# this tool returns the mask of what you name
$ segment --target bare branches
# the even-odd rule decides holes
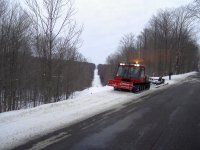
[[[166,75],[170,72],[178,73],[183,73],[188,71],[192,71],[197,69],[198,61],[198,51],[197,42],[195,38],[194,27],[194,20],[191,16],[191,14],[186,7],[179,7],[181,8],[174,9],[160,10],[157,15],[153,16],[149,22],[148,26],[143,30],[135,41],[134,36],[126,36],[122,37],[122,39],[120,43],[121,49],[116,52],[116,53],[112,55],[107,58],[107,63],[113,66],[115,66],[117,62],[124,61],[130,61],[124,58],[129,58],[134,56],[138,56],[136,52],[139,51],[139,56],[143,58],[144,62],[147,66],[149,75]],[[199,0],[196,0],[196,4],[200,2]],[[134,48],[136,53],[130,53],[133,52]]]
[[[93,76],[94,64],[87,63],[87,61],[82,54],[78,53],[78,47],[80,44],[80,38],[83,28],[79,28],[76,22],[73,18],[74,10],[71,0],[43,0],[43,4],[38,0],[26,0],[28,8],[28,12],[18,5],[9,6],[6,0],[0,0],[0,112],[14,110],[22,108],[33,107],[50,102],[56,102],[63,99],[64,95],[67,99],[74,91],[83,89],[90,86]],[[81,76],[78,74],[81,72]]]
[[[200,0],[194,0],[192,4],[191,2],[191,4],[187,6],[188,11],[189,10],[191,17],[196,17],[194,18],[200,19]]]
[[[41,31],[43,31],[44,32],[46,36],[51,36],[52,40],[55,40],[61,33],[65,28],[66,27],[70,27],[72,22],[73,22],[72,16],[74,15],[74,9],[71,0],[43,0],[43,3],[39,5],[37,0],[26,0],[27,5],[30,9],[35,19],[34,20],[39,27],[41,27]]]
[[[37,51],[39,55],[43,60],[41,66],[42,64],[42,74],[45,74],[43,84],[45,91],[44,90],[45,100],[47,102],[51,99],[53,91],[53,88],[52,88],[54,80],[52,76],[54,72],[53,65],[54,58],[58,59],[63,60],[67,58],[72,54],[72,60],[78,60],[77,54],[78,56],[77,48],[82,30],[82,29],[77,28],[77,23],[73,20],[74,10],[71,0],[42,0],[42,4],[41,2],[40,5],[38,0],[26,0],[28,6],[33,16],[34,21],[36,26],[36,41]],[[64,71],[60,70],[58,72],[62,73]],[[58,79],[57,82],[61,82]],[[61,69],[63,68],[59,67]]]

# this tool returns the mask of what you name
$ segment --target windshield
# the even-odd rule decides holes
[[[117,77],[118,76],[125,78],[138,78],[139,76],[140,67],[132,66],[131,67],[127,66],[119,66],[117,73]]]

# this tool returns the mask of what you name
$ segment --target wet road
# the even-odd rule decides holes
[[[60,150],[134,150],[200,150],[200,75],[188,78],[185,82],[170,87],[165,90],[160,90],[152,94],[126,104],[120,107],[100,114],[79,123],[47,135],[39,139],[30,142],[23,146],[16,148],[17,149],[37,149]]]

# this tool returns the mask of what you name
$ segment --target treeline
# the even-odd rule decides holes
[[[15,110],[23,108],[34,107],[42,104],[60,101],[67,98],[74,92],[91,86],[95,65],[87,62],[87,60],[77,51],[80,44],[80,36],[82,28],[77,26],[76,22],[72,18],[74,10],[70,0],[44,0],[42,6],[38,5],[37,0],[30,0],[26,2],[28,7],[25,11],[19,4],[12,4],[5,0],[0,0],[0,112]]]
[[[100,78],[100,80],[103,86],[104,84],[104,87],[107,83],[107,80],[114,76],[115,70],[112,69],[114,68],[110,65],[100,64],[97,66],[98,70],[98,74]]]
[[[100,71],[104,74],[100,73],[102,81],[104,84],[108,79],[113,77],[113,75],[109,73],[116,69],[119,62],[130,62],[131,59],[136,58],[141,58],[144,60],[143,64],[145,64],[147,69],[147,74],[150,76],[162,76],[170,74],[168,73],[178,74],[198,70],[199,54],[199,48],[197,43],[197,39],[195,39],[196,34],[195,25],[196,22],[195,13],[191,11],[196,9],[188,9],[192,7],[191,6],[195,7],[197,3],[194,2],[193,5],[172,9],[161,10],[149,20],[147,27],[136,37],[131,33],[124,36],[121,39],[118,51],[107,58],[107,65],[100,65],[99,67],[104,69]],[[198,0],[195,2],[199,2]]]

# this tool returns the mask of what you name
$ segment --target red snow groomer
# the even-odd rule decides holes
[[[116,76],[115,75],[114,79],[108,80],[108,85],[114,87],[114,90],[118,90],[122,89],[127,90],[134,92],[137,92],[151,88],[150,87],[150,83],[147,76],[146,77],[145,70],[145,66],[140,64],[136,61],[135,63],[120,63],[118,66],[118,68]]]

